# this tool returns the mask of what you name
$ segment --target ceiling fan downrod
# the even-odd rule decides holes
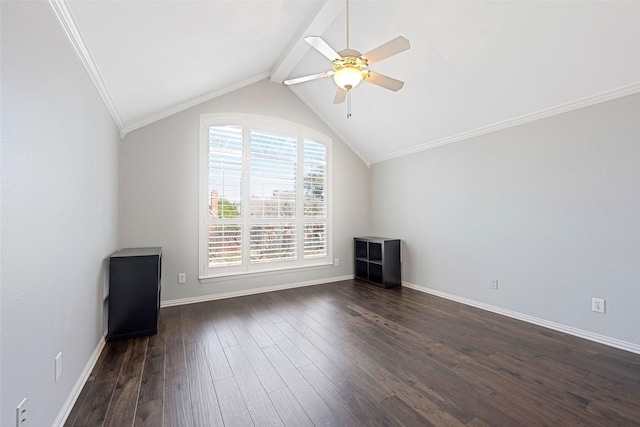
[[[383,44],[364,54],[350,48],[350,13],[349,0],[346,0],[346,49],[337,52],[319,36],[308,36],[303,39],[324,56],[331,61],[332,69],[321,73],[284,80],[284,84],[291,85],[332,76],[337,86],[333,103],[340,104],[347,100],[347,118],[351,118],[351,91],[363,81],[396,92],[404,86],[404,82],[387,76],[368,69],[370,65],[395,55],[410,48],[409,42],[405,37],[399,36]]]
[[[346,49],[348,50],[350,49],[349,36],[349,0],[346,0]],[[351,91],[352,87],[349,87],[349,89],[347,89],[347,113],[346,117],[347,119],[351,118],[352,114],[351,113]]]
[[[349,0],[346,0],[346,49],[348,49],[350,48],[349,43]]]

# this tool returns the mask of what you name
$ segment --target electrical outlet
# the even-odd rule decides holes
[[[491,289],[497,290],[498,288],[498,279],[493,278],[492,280],[491,278]]]
[[[61,352],[54,358],[55,364],[55,380],[57,383],[57,381],[60,377],[62,373],[62,352]]]
[[[27,408],[26,406],[27,398],[25,397],[16,408],[16,427],[26,427],[27,417]]]
[[[178,276],[178,282],[179,284],[183,284],[186,283],[186,273],[179,273]]]
[[[337,266],[341,265],[340,264],[340,261],[337,257],[334,261],[334,265]]]
[[[605,304],[606,300],[605,299],[597,298],[592,298],[592,311],[594,312],[605,313]]]

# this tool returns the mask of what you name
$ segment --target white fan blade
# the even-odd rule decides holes
[[[333,75],[335,73],[332,71],[328,71],[326,72],[320,73],[312,75],[296,78],[285,80],[283,83],[286,85],[292,85],[309,81],[326,77]]]
[[[400,36],[378,47],[363,55],[362,54],[362,58],[366,59],[369,65],[382,60],[399,53],[409,49],[410,45],[408,40],[402,36]]]
[[[339,59],[343,58],[332,48],[320,37],[316,36],[307,36],[304,40],[313,47],[321,53],[331,61]]]
[[[368,72],[368,77],[363,80],[374,84],[389,90],[396,91],[400,90],[404,86],[404,82],[387,76],[382,74],[371,71]]]
[[[347,95],[348,91],[341,88],[342,87],[337,87],[333,103],[336,104],[340,104],[344,102]]]

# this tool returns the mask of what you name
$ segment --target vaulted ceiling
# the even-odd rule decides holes
[[[349,3],[350,47],[364,53],[401,34],[411,42],[411,49],[369,67],[373,70],[405,81],[404,88],[395,93],[364,82],[352,91],[352,118],[346,118],[346,104],[333,105],[335,85],[331,77],[291,86],[291,90],[336,132],[365,162],[370,163],[608,99],[640,91],[640,1],[527,1],[511,2],[405,1],[399,0],[377,1],[353,0]],[[280,84],[285,79],[330,70],[330,62],[302,40],[307,35],[321,36],[338,52],[346,47],[346,9],[344,0],[172,1],[50,0],[54,8],[123,134],[196,104],[266,78]]]

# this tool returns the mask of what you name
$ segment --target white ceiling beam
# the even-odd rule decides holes
[[[345,8],[345,3],[341,1],[324,0],[316,2],[316,5],[302,23],[294,35],[276,61],[270,71],[270,81],[278,83],[282,83],[309,50],[310,46],[303,40],[305,36],[313,35],[317,36],[321,36],[337,17]]]

